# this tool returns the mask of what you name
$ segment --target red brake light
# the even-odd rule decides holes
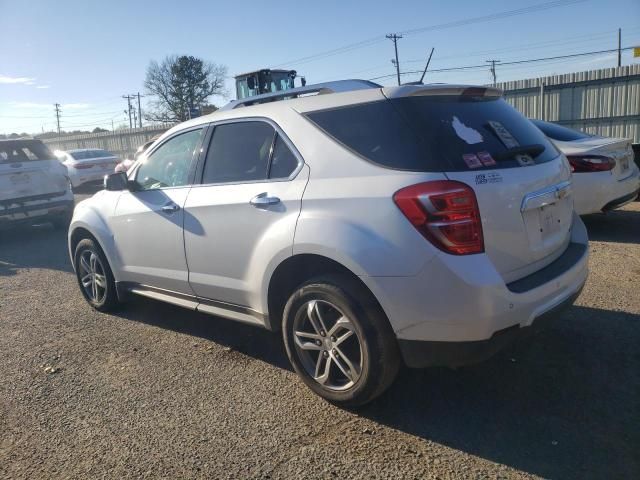
[[[462,182],[444,180],[421,183],[404,188],[396,192],[393,197],[395,203],[416,229],[436,247],[450,254],[459,255],[482,253],[484,249],[483,234],[479,210],[475,194],[472,188]]]
[[[614,158],[598,155],[576,155],[574,156],[568,156],[567,158],[572,168],[572,172],[577,173],[589,172],[608,171],[613,169],[616,163]]]

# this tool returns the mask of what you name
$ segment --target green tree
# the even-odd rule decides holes
[[[148,93],[155,97],[145,115],[148,120],[166,122],[180,122],[191,118],[191,113],[196,109],[208,104],[208,99],[214,95],[225,95],[224,88],[224,81],[227,71],[227,67],[207,62],[192,56],[168,56],[161,62],[152,61],[148,66],[144,85]]]

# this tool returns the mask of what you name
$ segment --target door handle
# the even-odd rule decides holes
[[[250,204],[257,207],[274,205],[280,203],[280,198],[272,196],[268,196],[268,192],[264,192],[257,195],[250,200]]]
[[[181,208],[176,204],[168,204],[170,205],[166,205],[161,208],[162,212],[169,214],[173,213],[179,210]]]

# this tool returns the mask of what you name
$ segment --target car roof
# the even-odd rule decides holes
[[[162,135],[160,140],[182,130],[221,121],[251,117],[272,117],[285,110],[293,110],[302,113],[393,98],[434,95],[460,95],[470,90],[479,95],[498,97],[502,95],[502,90],[491,87],[472,85],[448,84],[408,85],[385,87],[366,80],[342,80],[340,81],[305,86],[273,93],[260,95],[237,101],[233,101],[212,113],[189,120],[174,126]],[[294,98],[286,98],[293,95],[301,95]],[[250,104],[257,101],[261,103]]]

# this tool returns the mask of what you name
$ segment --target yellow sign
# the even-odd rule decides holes
[[[634,57],[640,57],[640,47],[634,47]]]

